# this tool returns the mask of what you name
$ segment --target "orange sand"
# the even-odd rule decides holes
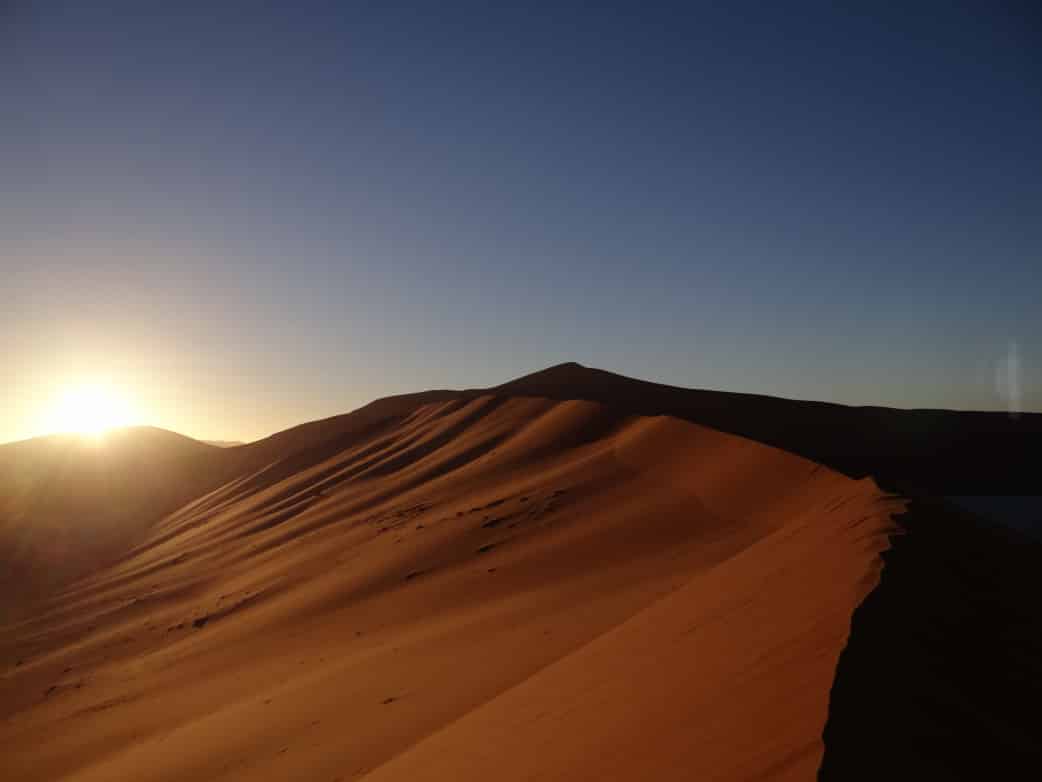
[[[854,480],[790,453],[674,418],[636,416],[594,402],[436,392],[378,402],[352,415],[307,425],[245,447],[217,448],[152,430],[131,430],[108,446],[135,479],[101,490],[98,469],[77,468],[79,493],[43,502],[30,488],[52,478],[42,440],[0,448],[3,561],[29,579],[49,567],[49,577],[19,592],[10,576],[0,639],[0,779],[114,780],[813,779],[820,762],[829,691],[854,610],[875,584],[898,500],[886,497],[870,479]],[[84,553],[95,523],[104,528],[103,543]],[[75,463],[116,459],[77,450]],[[127,442],[150,437],[147,458]]]

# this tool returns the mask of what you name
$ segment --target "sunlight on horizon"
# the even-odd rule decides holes
[[[71,433],[100,438],[109,430],[137,423],[137,409],[127,395],[110,383],[95,381],[87,381],[67,386],[48,403],[42,416],[40,431],[46,434]]]

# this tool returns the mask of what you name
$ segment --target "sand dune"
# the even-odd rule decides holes
[[[871,651],[889,631],[874,620],[847,646],[851,623],[870,609],[889,536],[907,500],[803,456],[672,416],[642,414],[631,385],[624,399],[598,373],[568,365],[491,391],[433,392],[381,400],[351,414],[308,424],[242,447],[218,448],[169,435],[169,457],[125,455],[120,474],[138,476],[151,463],[162,493],[131,479],[66,498],[65,515],[12,489],[12,470],[41,495],[65,485],[48,471],[24,467],[34,442],[0,448],[4,503],[4,562],[54,563],[55,572],[32,592],[13,594],[0,635],[0,772],[19,780],[358,779],[811,779],[822,765],[840,769],[871,735],[857,711],[866,694],[848,683],[871,680]],[[32,526],[40,506],[69,541],[92,537],[67,514],[89,506],[116,529],[100,550],[62,564]],[[78,468],[76,485],[94,486],[96,468]],[[836,749],[826,751],[822,733],[836,735]],[[36,541],[27,561],[18,540]],[[830,714],[831,689],[845,707]]]
[[[154,520],[186,503],[204,490],[225,481],[233,473],[215,459],[215,448],[161,429],[139,428],[109,433],[104,448],[91,439],[72,436],[53,436],[0,446],[0,618],[30,602],[32,597],[112,562]]]

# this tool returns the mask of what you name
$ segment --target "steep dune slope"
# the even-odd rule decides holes
[[[367,778],[372,780],[467,779],[813,779],[821,758],[820,726],[825,715],[836,654],[845,641],[850,608],[861,600],[874,581],[873,555],[885,544],[886,516],[896,506],[869,482],[857,483],[806,465],[807,473],[796,475],[766,454],[742,454],[740,470],[728,457],[733,444],[713,436],[712,447],[703,450],[706,431],[684,432],[676,421],[642,421],[620,446],[622,452],[657,469],[682,485],[706,458],[726,464],[696,489],[712,508],[738,510],[740,519],[771,519],[752,542],[710,567],[693,570],[661,598],[606,633],[410,749]],[[680,442],[694,447],[678,460],[663,463],[658,455]],[[738,481],[751,493],[739,500]]]
[[[0,635],[0,757],[6,779],[459,779],[494,773],[509,778],[692,778],[810,778],[820,762],[829,688],[853,610],[874,585],[896,502],[866,480],[857,481],[791,454],[680,420],[642,417],[593,402],[470,393],[405,402],[328,436],[312,428],[279,460],[274,446],[216,449],[238,460],[236,476],[147,527],[120,560],[54,593],[27,618],[5,624]]]

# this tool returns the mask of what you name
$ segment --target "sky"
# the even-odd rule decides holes
[[[1042,411],[1042,15],[1034,3],[836,3],[284,3],[20,2],[0,6],[0,443],[43,433],[51,400],[76,384],[101,379],[130,400],[140,420],[202,438],[249,440],[307,420],[340,413],[392,392],[491,385],[566,360],[678,385],[861,404]]]

